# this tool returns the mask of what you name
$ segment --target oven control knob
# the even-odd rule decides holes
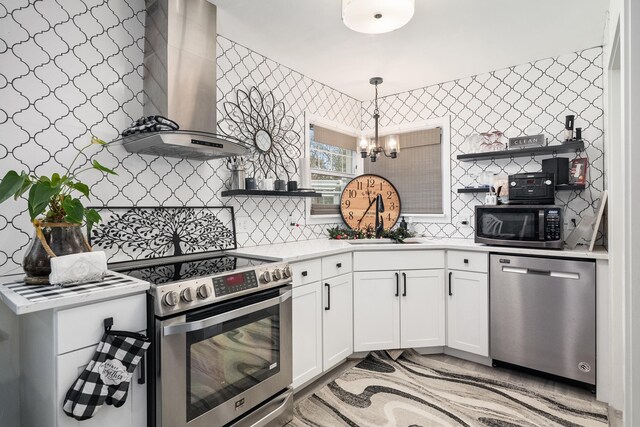
[[[194,293],[192,288],[185,288],[185,289],[181,291],[181,298],[183,301],[188,303],[193,301],[194,299]]]
[[[274,280],[281,280],[283,276],[281,270],[276,268],[273,272],[273,276]]]
[[[169,291],[163,296],[162,300],[164,304],[170,307],[174,306],[178,303],[179,299],[177,292],[173,291]]]
[[[268,283],[272,280],[271,273],[268,271],[264,271],[260,276],[260,280],[264,283]]]
[[[208,285],[204,284],[200,286],[199,285],[197,292],[198,296],[200,299],[204,299],[208,298],[211,294],[211,289]]]
[[[284,278],[288,278],[291,277],[291,271],[289,266],[285,266],[282,271],[282,274]]]

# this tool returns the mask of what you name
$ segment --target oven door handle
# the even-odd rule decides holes
[[[170,325],[163,328],[163,336],[182,334],[204,329],[208,327],[223,323],[230,320],[259,311],[265,309],[278,305],[291,298],[292,294],[292,290],[288,290],[280,296],[244,307],[217,315],[201,320]]]

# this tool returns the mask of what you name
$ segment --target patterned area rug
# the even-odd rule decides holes
[[[296,405],[292,426],[479,426],[505,427],[526,426],[608,426],[606,405],[599,402],[590,402],[536,388],[530,385],[514,383],[507,372],[488,369],[486,374],[473,371],[420,355],[413,351],[407,351],[395,362],[383,352],[374,352],[339,377]]]

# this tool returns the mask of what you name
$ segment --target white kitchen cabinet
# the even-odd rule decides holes
[[[445,345],[444,273],[442,269],[423,269],[417,270],[362,272],[354,272],[354,351],[368,351],[386,349],[428,347]]]
[[[323,300],[322,344],[323,362],[323,371],[327,371],[349,356],[353,353],[353,300],[352,273],[347,273],[339,276],[324,280],[322,284]]]
[[[65,309],[53,309],[26,314],[20,316],[21,350],[21,425],[28,427],[112,426],[138,427],[146,425],[146,384],[138,384],[141,365],[137,367],[131,380],[127,400],[120,408],[104,404],[93,418],[80,422],[66,415],[61,407],[66,393],[91,359],[104,332],[104,319],[110,317],[114,320],[113,329],[144,333],[146,329],[146,297],[144,293],[127,296]]]
[[[400,348],[412,348],[441,346],[445,345],[445,321],[444,272],[441,268],[431,270],[412,270],[400,272],[401,278],[400,311],[400,323],[401,327],[400,338]]]
[[[355,272],[353,289],[354,331],[354,351],[368,351],[399,348],[400,340],[400,319],[399,315],[400,305],[399,296],[396,295],[397,285],[396,276],[397,272],[391,271],[380,271],[378,272]]]
[[[296,388],[309,380],[322,373],[322,312],[321,308],[323,300],[321,282],[317,281],[301,286],[294,286],[292,293],[292,336],[293,366],[293,387]]]
[[[453,270],[449,270],[447,305],[447,347],[452,348],[487,357],[489,356],[489,346],[488,279],[486,273]]]

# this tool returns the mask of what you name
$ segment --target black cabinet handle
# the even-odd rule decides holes
[[[337,268],[341,268],[342,267],[342,263],[337,263],[336,266]]]
[[[140,372],[138,380],[137,378],[137,383],[141,385],[145,384],[146,382],[146,368],[145,366],[146,352],[142,357],[140,361]]]
[[[329,283],[325,283],[325,285],[327,288],[327,306],[323,309],[327,310],[330,310],[330,285]]]
[[[306,277],[308,273],[307,271],[302,271],[302,273],[301,273],[303,277]]]
[[[452,276],[453,272],[449,272],[449,296],[451,296],[453,295],[452,290]]]
[[[404,284],[403,291],[403,296],[407,296],[407,278],[406,273],[403,272],[402,274],[403,278],[403,286]]]
[[[467,259],[465,259],[463,260],[464,264],[468,264],[469,262],[469,260]]]
[[[395,296],[398,297],[399,295],[399,273],[396,272],[395,274],[396,278],[396,291]]]

